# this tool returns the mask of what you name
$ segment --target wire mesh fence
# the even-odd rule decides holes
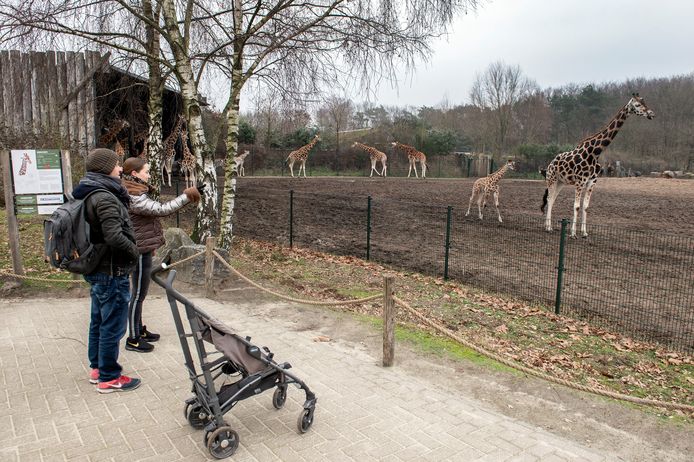
[[[508,214],[500,224],[493,210],[488,208],[483,220],[478,219],[476,210],[466,217],[462,209],[414,202],[356,197],[336,191],[332,194],[281,190],[250,186],[244,189],[235,217],[235,235],[293,245],[340,255],[351,255],[404,269],[456,280],[473,286],[538,302],[562,314],[586,320],[594,324],[683,351],[694,352],[694,238],[655,232],[627,230],[612,226],[589,224],[589,238],[568,238],[570,224],[565,221],[563,240],[561,219],[556,222],[552,233],[545,232],[542,218]]]

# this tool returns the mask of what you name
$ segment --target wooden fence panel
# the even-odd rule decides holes
[[[31,114],[28,120],[25,116],[25,123],[31,120],[34,131],[41,130],[41,119],[40,115],[41,107],[41,103],[39,95],[42,77],[39,67],[39,53],[35,52],[31,52],[23,55],[27,64],[24,70],[29,80],[28,84],[29,94],[25,93],[24,104],[24,110],[26,115],[29,106],[31,110]]]
[[[68,107],[69,117],[69,127],[68,134],[70,143],[77,143],[79,134],[78,128],[77,113],[78,109],[76,100],[74,97],[69,103]],[[66,87],[68,93],[76,86],[75,63],[75,52],[66,52],[67,81]]]
[[[10,54],[11,70],[10,77],[12,81],[12,92],[11,94],[14,101],[13,105],[14,117],[14,126],[15,132],[19,132],[23,129],[24,121],[24,114],[22,108],[23,94],[22,83],[20,77],[22,73],[21,56],[19,51],[11,49]]]
[[[86,156],[87,142],[85,114],[84,109],[86,101],[86,97],[84,89],[81,89],[76,96],[78,110],[77,114],[79,150],[85,158]],[[85,63],[84,54],[80,53],[76,55],[76,83],[79,84],[84,79],[85,73]]]
[[[96,145],[95,131],[96,99],[96,89],[93,77],[87,84],[84,91],[86,95],[86,104],[84,108],[86,118],[87,150],[93,149]],[[93,70],[97,64],[100,56],[98,52],[87,51],[85,52],[86,64],[86,72],[89,72]]]
[[[58,101],[63,102],[65,97],[67,94],[67,71],[64,52],[58,52],[56,56],[57,77]],[[60,119],[60,133],[63,140],[66,143],[65,146],[69,146],[69,133],[68,112],[67,107],[63,108],[58,108]]]
[[[48,123],[51,131],[55,131],[59,129],[59,114],[57,106],[58,102],[57,89],[57,79],[56,56],[55,51],[49,51],[45,53],[46,57],[46,71],[47,95]]]
[[[3,99],[3,111],[7,127],[14,127],[14,100],[12,96],[11,64],[10,59],[10,53],[6,50],[2,50],[0,53],[0,61],[2,64],[2,71],[3,69],[2,79],[3,95],[5,96]]]

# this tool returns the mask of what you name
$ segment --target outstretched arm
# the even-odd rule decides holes
[[[130,207],[130,211],[135,214],[140,215],[163,217],[174,213],[190,202],[189,198],[186,194],[182,194],[175,198],[165,203],[161,203],[150,198],[145,193],[139,196],[133,197]]]

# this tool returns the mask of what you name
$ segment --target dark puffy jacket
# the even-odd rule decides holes
[[[88,172],[73,191],[73,196],[78,199],[82,199],[96,189],[104,189],[108,191],[97,191],[88,198],[85,204],[86,208],[86,218],[91,227],[91,241],[95,244],[102,244],[108,247],[94,273],[104,273],[114,275],[122,275],[130,273],[134,268],[139,256],[137,249],[134,231],[128,213],[129,196],[118,180],[107,175],[92,172]]]
[[[137,246],[140,253],[146,253],[157,249],[165,243],[163,230],[159,218],[170,215],[174,213],[190,202],[188,198],[184,193],[170,201],[161,203],[148,197],[149,185],[135,177],[129,176],[123,176],[123,183],[130,196],[130,205],[129,210],[135,233]]]

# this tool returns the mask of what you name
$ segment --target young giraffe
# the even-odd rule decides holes
[[[305,165],[308,155],[310,151],[317,142],[321,140],[317,133],[314,138],[306,145],[290,153],[285,161],[289,161],[289,167],[291,172],[291,176],[294,177],[293,170],[293,166],[296,161],[302,162],[301,163],[298,174],[299,178],[303,167],[304,176],[306,179]]]
[[[245,159],[250,153],[250,151],[246,150],[240,155],[234,157],[235,164],[236,166],[236,170],[240,176],[245,176],[245,170],[244,165]]]
[[[26,171],[28,166],[28,164],[32,164],[32,162],[28,154],[26,153],[25,152],[22,159],[22,163],[18,172],[18,176],[22,176],[26,175]]]
[[[414,171],[417,178],[419,177],[417,173],[416,162],[420,163],[422,174],[422,178],[426,178],[426,158],[425,154],[415,149],[414,147],[395,142],[391,143],[394,148],[398,148],[402,150],[407,154],[409,162],[408,178],[410,177],[412,169],[414,168]]]
[[[499,183],[508,170],[515,170],[516,166],[514,161],[509,159],[506,164],[497,171],[485,177],[479,178],[474,182],[471,196],[469,200],[468,209],[465,216],[469,215],[473,200],[477,195],[477,200],[479,219],[483,220],[482,209],[486,207],[486,200],[490,193],[493,195],[495,205],[498,216],[498,221],[503,223],[499,209]]]
[[[351,148],[359,148],[367,152],[370,156],[371,166],[371,170],[370,177],[374,176],[373,175],[374,171],[381,176],[386,176],[386,164],[387,158],[386,154],[380,151],[375,148],[358,142],[354,142]],[[379,173],[376,168],[376,164],[380,161],[382,166],[382,171]]]
[[[571,151],[558,154],[545,170],[539,170],[546,179],[546,188],[541,209],[544,213],[546,205],[545,229],[552,232],[552,208],[560,190],[565,185],[575,186],[575,195],[573,219],[571,230],[571,237],[576,238],[576,227],[578,212],[581,207],[581,196],[585,192],[582,203],[582,217],[581,232],[583,237],[587,237],[586,224],[587,213],[593,188],[600,173],[601,168],[598,162],[598,157],[607,147],[615,137],[630,113],[645,117],[650,120],[654,117],[654,112],[648,108],[638,93],[634,93],[630,99],[607,124],[602,130],[580,142],[576,148]]]
[[[177,121],[168,137],[164,140],[163,147],[163,157],[161,165],[161,169],[162,183],[165,183],[164,179],[164,170],[166,170],[169,186],[171,186],[171,179],[173,164],[175,156],[175,144],[179,137],[185,119],[183,115],[178,115]]]
[[[186,188],[196,185],[195,169],[196,165],[196,159],[190,150],[188,144],[188,135],[187,128],[184,124],[180,132],[183,153],[183,157],[181,163],[181,169],[185,177]]]

